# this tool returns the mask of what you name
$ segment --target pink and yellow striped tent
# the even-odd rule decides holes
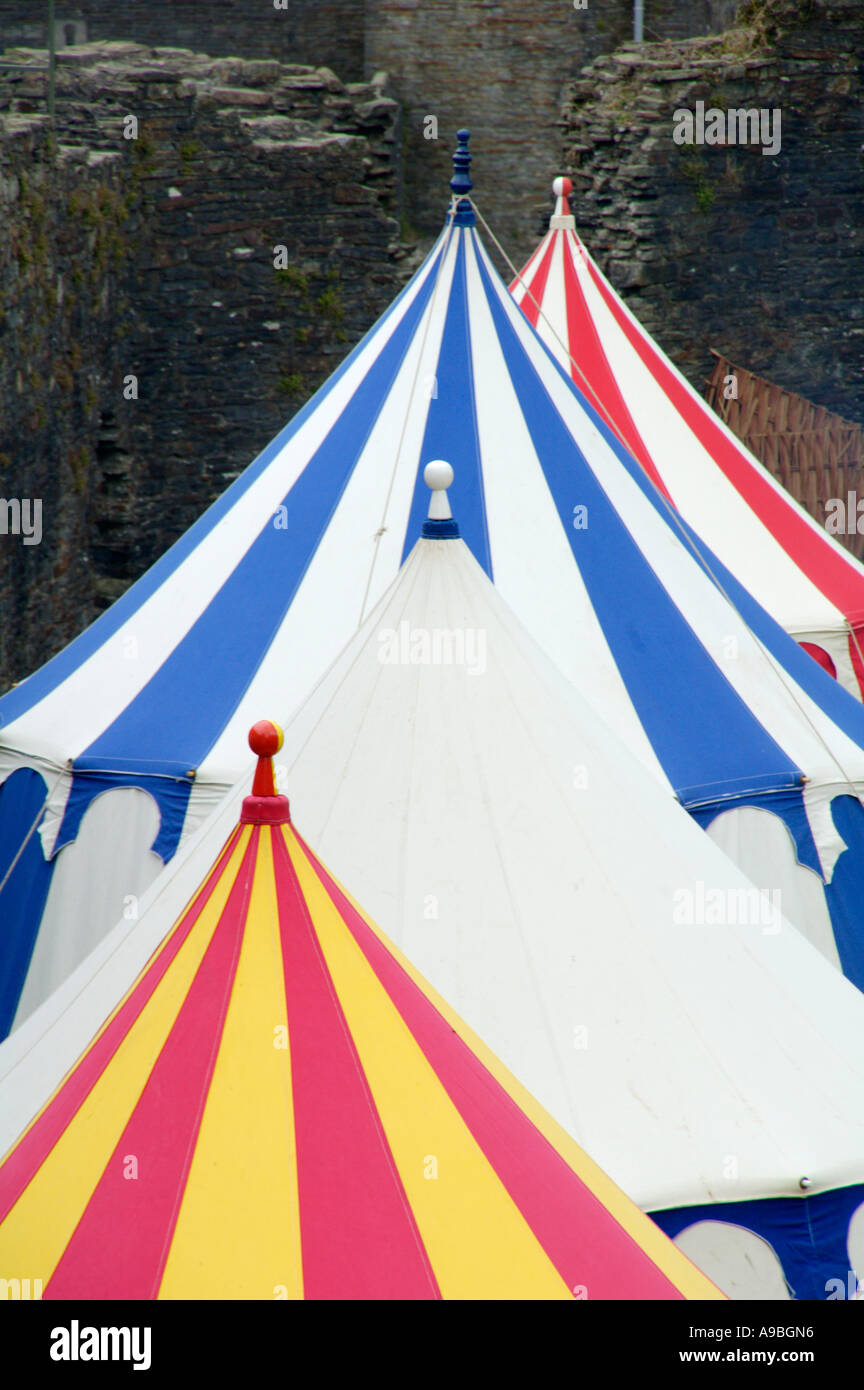
[[[42,1279],[46,1298],[61,1299],[635,1299],[720,1298],[721,1294],[555,1124],[393,947],[326,870],[292,827],[286,798],[275,794],[270,756],[281,746],[281,730],[264,720],[249,735],[259,760],[252,796],[205,882],[132,986],[0,1166],[0,1277]]]

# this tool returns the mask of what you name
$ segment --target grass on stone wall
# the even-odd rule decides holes
[[[713,207],[716,196],[716,190],[709,177],[703,156],[697,152],[681,157],[678,167],[683,177],[690,183],[696,207],[700,213],[707,214]]]
[[[288,265],[286,267],[274,270],[274,279],[278,285],[305,293],[309,287],[309,277],[299,266]]]
[[[305,384],[304,379],[300,373],[296,371],[280,376],[277,384],[280,392],[288,396],[299,396],[304,390]]]

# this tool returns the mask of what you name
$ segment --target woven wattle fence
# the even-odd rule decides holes
[[[747,447],[820,524],[825,525],[828,498],[846,499],[851,491],[864,501],[864,428],[734,364],[712,349],[716,358],[714,371],[706,383],[705,398]],[[864,558],[864,534],[838,534],[837,539],[859,558]],[[727,398],[728,378],[734,376],[737,397]]]

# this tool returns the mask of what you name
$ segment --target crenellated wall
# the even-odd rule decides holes
[[[117,40],[131,40],[153,46],[174,46],[218,56],[278,59],[283,62],[331,66],[346,81],[363,79],[364,0],[244,0],[55,0],[56,43]],[[0,0],[0,48],[14,44],[44,45],[48,0]]]
[[[477,194],[512,256],[526,255],[534,217],[559,159],[559,106],[563,85],[597,54],[607,52],[632,34],[634,0],[381,0],[56,0],[57,40],[133,40],[156,46],[182,46],[215,55],[233,55],[328,66],[346,83],[387,70],[405,110],[406,195],[404,209],[408,222],[423,232],[437,232],[446,200],[450,150],[458,127],[471,127],[478,158]],[[645,0],[646,38],[681,38],[721,30],[732,20],[737,0]],[[44,43],[46,0],[0,0],[0,43]],[[437,140],[428,139],[430,115],[437,120]]]

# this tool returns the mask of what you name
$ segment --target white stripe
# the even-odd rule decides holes
[[[62,763],[84,751],[140,692],[202,614],[253,543],[351,399],[392,336],[432,270],[432,257],[402,303],[286,446],[178,568],[117,633],[50,694],[4,731],[4,739],[23,751],[37,752]]]
[[[665,775],[646,736],[608,646],[567,539],[510,378],[480,277],[473,246],[468,258],[473,368],[495,586],[539,645],[577,687],[595,692],[597,706],[645,765],[668,787]],[[574,483],[573,506],[581,501]]]
[[[837,765],[824,747],[825,742],[857,784],[864,776],[864,753],[795,684],[765,652],[747,626],[706,575],[678,534],[664,522],[635,480],[615,456],[572,393],[537,348],[529,323],[520,314],[515,325],[561,416],[619,516],[627,518],[629,532],[674,603],[735,690],[783,750],[816,783],[838,781]],[[822,737],[816,736],[801,713],[804,709]],[[729,638],[734,641],[732,658],[723,656]]]
[[[515,282],[512,293],[517,303],[521,303],[526,293],[526,286],[530,286],[530,282],[545,252],[551,233],[547,233],[521,273],[520,278]]]
[[[844,627],[844,617],[800,569],[729,480],[649,372],[608,309],[579,255],[573,257],[580,285],[611,368],[635,424],[660,475],[683,516],[737,578],[788,631]],[[708,406],[698,401],[701,410],[708,414]]]
[[[459,238],[454,235],[433,301],[428,304],[393,386],[319,546],[265,658],[218,741],[202,766],[201,776],[210,781],[232,781],[248,761],[248,728],[267,710],[293,710],[350,639],[359,625],[361,605],[371,571],[372,577],[367,613],[394,578],[400,565],[430,403],[430,381],[437,365]],[[385,516],[385,500],[395,471],[394,485]],[[383,520],[386,527],[376,547],[375,536]],[[399,460],[392,456],[401,437],[403,441]]]

